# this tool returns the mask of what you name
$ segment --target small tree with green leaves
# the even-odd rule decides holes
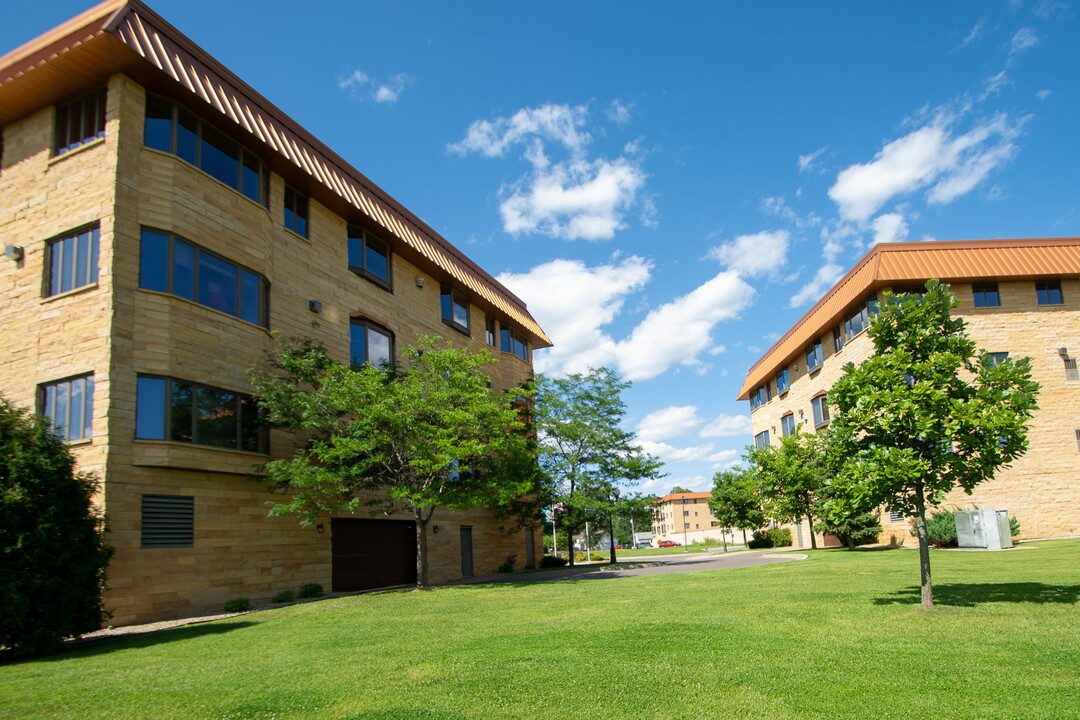
[[[763,527],[767,520],[766,514],[762,507],[762,500],[755,471],[750,468],[733,468],[718,472],[714,475],[713,486],[708,504],[720,527],[724,529],[730,528],[741,529],[745,546],[747,544],[746,531]]]
[[[407,368],[377,368],[366,364],[357,370],[331,359],[321,345],[304,339],[282,343],[270,358],[271,371],[253,373],[258,401],[272,424],[298,431],[310,439],[290,458],[271,461],[265,467],[269,482],[287,495],[271,509],[272,514],[299,513],[307,524],[332,511],[356,511],[365,507],[410,513],[416,521],[418,588],[428,587],[428,525],[435,510],[487,507],[503,511],[538,490],[534,446],[529,425],[521,415],[529,391],[520,387],[502,396],[492,393],[485,369],[494,362],[490,355],[439,344],[436,338],[422,338],[419,347],[404,350]]]
[[[849,363],[829,393],[829,401],[839,409],[830,428],[838,451],[846,460],[834,503],[840,505],[884,504],[913,518],[919,541],[922,606],[932,608],[933,598],[926,524],[926,507],[938,504],[946,493],[959,486],[968,492],[1027,451],[1027,424],[1036,406],[1038,386],[1032,379],[1029,358],[996,361],[986,354],[978,355],[975,343],[967,337],[964,320],[950,316],[958,302],[945,285],[931,279],[924,295],[886,293],[868,330],[876,353],[858,366]]]
[[[813,433],[795,433],[781,438],[780,445],[749,448],[747,459],[756,469],[758,481],[770,515],[777,521],[800,523],[804,516],[813,528],[817,502],[826,478],[821,460],[823,453],[823,437]],[[811,547],[817,549],[815,534],[811,530]]]
[[[92,476],[75,471],[75,462],[63,440],[53,433],[46,422],[0,397],[0,643],[18,654],[27,655],[50,651],[64,638],[99,629],[106,615],[102,600],[106,570],[112,551],[103,538],[102,517],[92,501],[98,485]]]

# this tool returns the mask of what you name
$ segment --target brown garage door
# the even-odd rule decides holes
[[[332,586],[335,593],[416,583],[417,578],[416,565],[416,538],[415,523],[410,521],[352,519],[332,519]]]

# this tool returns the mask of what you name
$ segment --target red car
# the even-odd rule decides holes
[[[680,543],[670,540],[664,540],[658,542],[658,547],[663,548],[676,547],[681,545]]]

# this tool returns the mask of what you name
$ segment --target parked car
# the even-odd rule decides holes
[[[664,540],[658,542],[658,547],[662,548],[677,547],[682,544],[675,541],[669,540]]]

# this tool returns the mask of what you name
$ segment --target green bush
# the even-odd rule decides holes
[[[295,598],[291,590],[284,590],[274,595],[271,602],[279,604],[292,602]]]
[[[44,420],[0,397],[0,645],[7,646],[15,656],[43,653],[55,648],[64,638],[99,629],[107,615],[102,604],[105,573],[112,551],[103,538],[101,514],[92,502],[98,485],[92,476],[75,472],[75,463],[64,441],[54,434]]]
[[[500,564],[497,570],[498,573],[510,573],[514,571],[514,567],[516,560],[516,555],[508,555],[506,560],[504,563]]]
[[[1018,519],[1014,516],[1009,516],[1009,520],[1010,532],[1011,537],[1015,538],[1019,536],[1021,528]]]
[[[315,583],[309,583],[301,586],[297,593],[297,599],[303,599],[320,597],[324,594],[322,584]]]
[[[540,568],[544,569],[551,568],[557,568],[566,566],[568,561],[564,558],[556,555],[544,555],[541,559],[540,564]]]
[[[575,553],[575,562],[587,562],[606,561],[609,557],[600,552],[593,550],[588,553],[581,551]]]
[[[753,533],[753,538],[747,544],[748,549],[760,549],[773,547],[773,542],[766,530],[755,530]]]
[[[792,545],[792,535],[790,529],[786,528],[772,528],[767,531],[767,535],[773,547],[787,547]]]
[[[955,519],[952,512],[945,510],[940,510],[932,514],[927,520],[927,532],[929,544],[934,547],[957,547],[957,539]],[[917,537],[917,533],[913,530],[912,535]]]
[[[224,608],[225,612],[236,613],[250,611],[251,603],[249,599],[241,597],[230,600],[225,603]]]
[[[860,545],[876,543],[882,530],[877,509],[862,513],[852,513],[843,518],[831,521],[824,519],[813,525],[814,532],[829,533],[834,535],[850,549]]]

